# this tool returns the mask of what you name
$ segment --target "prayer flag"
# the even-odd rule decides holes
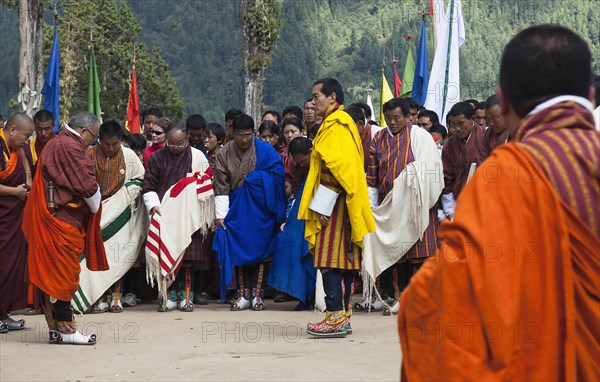
[[[440,121],[445,121],[446,115],[454,104],[460,101],[459,55],[459,48],[465,41],[465,31],[460,0],[450,0],[446,11],[444,15],[438,14],[442,10],[438,6],[440,2],[436,1],[435,12],[435,20],[443,20],[436,27],[436,40],[437,44],[433,63],[427,90],[427,97],[424,105],[427,109],[435,111],[440,118]]]
[[[53,114],[54,120],[54,133],[58,133],[60,124],[59,123],[59,106],[60,86],[59,82],[60,78],[60,63],[59,42],[57,25],[54,26],[54,39],[50,57],[42,90],[42,94],[44,95],[43,109],[49,110]]]
[[[426,28],[426,24],[425,19],[423,19],[417,57],[416,69],[413,82],[412,97],[419,105],[423,105],[426,98],[429,78],[428,73],[427,47]]]
[[[413,80],[415,75],[415,63],[411,47],[409,46],[403,74],[402,82],[402,86],[401,97],[412,97]]]
[[[102,122],[100,102],[100,84],[98,75],[97,70],[94,49],[93,45],[90,50],[90,65],[89,72],[88,95],[88,111],[96,115],[99,122]]]
[[[394,97],[385,76],[385,75],[382,68],[382,82],[381,97],[380,120],[380,126],[383,127],[387,127],[386,123],[385,122],[383,110],[383,104]]]
[[[136,75],[135,67],[134,65],[132,72],[132,81],[131,79],[129,98],[128,107],[126,117],[126,128],[133,134],[141,132],[140,113],[138,98]]]

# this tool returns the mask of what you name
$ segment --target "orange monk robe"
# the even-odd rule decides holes
[[[41,167],[41,157],[38,161],[38,167],[25,208],[22,227],[29,246],[29,277],[31,282],[45,293],[62,301],[70,301],[78,288],[81,256],[85,253],[87,268],[93,271],[109,270],[100,229],[101,207],[99,211],[88,218],[85,231],[80,231],[73,226],[53,216],[48,210]]]
[[[562,201],[531,156],[514,144],[507,144],[495,150],[461,194],[454,222],[443,224],[440,233],[443,245],[436,257],[426,261],[403,294],[398,319],[403,358],[401,379],[410,381],[435,380],[504,381],[597,380],[600,374],[600,279],[599,239],[571,208]]]

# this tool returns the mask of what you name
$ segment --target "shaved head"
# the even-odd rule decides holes
[[[26,127],[30,125],[33,126],[33,122],[31,118],[24,113],[14,113],[9,119],[5,125],[5,128],[9,128],[12,126],[14,126],[19,129],[23,127]]]
[[[9,147],[13,150],[19,149],[27,142],[34,131],[34,125],[32,119],[24,113],[14,113],[9,119],[4,128],[6,141]]]

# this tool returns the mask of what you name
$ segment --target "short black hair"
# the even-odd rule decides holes
[[[314,84],[313,82],[313,87],[320,84],[322,85],[321,92],[326,96],[328,96],[335,92],[336,96],[336,101],[340,104],[344,104],[344,94],[343,89],[340,83],[336,79],[329,77],[317,80]]]
[[[383,104],[383,112],[395,110],[395,109],[400,108],[403,116],[405,116],[410,113],[410,107],[411,109],[409,102],[404,98],[400,98],[396,97],[391,99]]]
[[[474,111],[481,110],[485,110],[486,108],[485,103],[483,102],[478,102],[475,107],[474,110]]]
[[[351,106],[343,110],[347,113],[347,115],[348,113],[355,123],[359,121],[363,121],[364,124],[365,120],[365,115],[363,109],[357,106]]]
[[[499,100],[496,94],[493,94],[487,98],[485,102],[485,109],[491,108],[491,107],[495,106],[499,106],[500,104]]]
[[[306,137],[295,137],[290,143],[288,149],[289,154],[293,156],[301,153],[307,155],[309,154],[312,147],[312,143],[310,139]]]
[[[464,102],[458,102],[451,108],[448,114],[448,116],[452,116],[456,117],[462,115],[464,115],[466,119],[470,119],[473,117],[475,110],[470,103]]]
[[[595,105],[596,107],[600,106],[600,75],[596,75],[592,84],[595,89]],[[1,120],[1,115],[0,118]]]
[[[270,120],[266,120],[261,122],[258,129],[259,134],[265,131],[266,130],[270,131],[273,135],[279,136],[281,133],[281,127],[276,123]]]
[[[288,125],[292,125],[297,127],[302,133],[303,129],[303,126],[301,120],[297,118],[291,117],[284,120],[281,125],[282,129],[282,131],[284,127]]]
[[[253,118],[248,115],[244,113],[242,113],[233,119],[232,127],[234,131],[237,130],[250,130],[254,131],[255,124]]]
[[[430,122],[434,125],[439,123],[439,118],[436,112],[432,110],[424,109],[422,109],[418,114],[418,118],[425,117],[429,118]]]
[[[53,113],[48,110],[44,109],[43,109],[39,111],[34,115],[33,121],[45,122],[50,121],[54,122],[54,118]],[[0,115],[0,119],[2,119],[1,117]]]
[[[479,102],[478,100],[474,99],[468,99],[461,102],[463,102],[469,103],[470,104],[471,104],[474,109]]]
[[[145,120],[145,118],[149,115],[153,115],[159,118],[163,117],[164,116],[162,111],[158,108],[156,107],[152,107],[142,112],[142,119]]]
[[[370,118],[372,115],[371,109],[366,103],[360,102],[355,102],[350,105],[351,107],[354,106],[358,107],[362,109],[366,117],[366,118]]]
[[[428,132],[431,134],[432,133],[437,133],[441,134],[443,139],[445,139],[447,135],[447,131],[442,125],[438,123],[439,124],[435,124],[430,128]]]
[[[180,122],[173,122],[169,124],[169,125],[165,130],[165,134],[166,134],[172,131],[176,131],[179,130],[183,132],[187,135],[189,132],[187,126]]]
[[[189,116],[186,121],[186,127],[190,130],[203,130],[205,129],[207,124],[206,120],[202,115],[198,114],[194,114],[190,116]]]
[[[129,144],[130,148],[135,151],[145,149],[147,145],[147,142],[145,138],[142,134],[136,133],[134,134],[130,134],[127,139]]]
[[[312,124],[314,125],[310,126],[307,132],[307,136],[309,137],[311,136],[315,137],[317,134],[320,127],[320,124]]]
[[[505,100],[513,109],[518,117],[522,118],[542,102],[560,95],[573,95],[587,98],[592,77],[591,62],[591,54],[588,46],[582,38],[572,31],[562,26],[545,24],[529,27],[513,37],[505,47],[501,59],[499,81]]]
[[[222,142],[224,140],[226,133],[225,128],[221,125],[217,123],[209,123],[206,128],[205,130],[205,134],[211,133],[212,134],[216,137],[218,142]]]
[[[418,109],[420,108],[420,106],[413,98],[409,97],[405,97],[404,100],[406,100],[408,102],[409,106],[409,108],[413,108]]]
[[[121,125],[115,120],[109,120],[102,123],[99,128],[99,138],[110,137],[116,137],[121,139],[123,133]]]
[[[269,114],[270,114],[276,117],[277,123],[280,123],[282,118],[280,114],[277,111],[273,110],[266,110],[262,115],[261,119],[264,119],[265,116]]]
[[[297,119],[302,120],[303,118],[303,111],[300,107],[294,105],[285,107],[282,113],[283,117],[287,114],[291,114],[297,118]]]
[[[230,109],[225,113],[225,121],[232,120],[233,120],[237,117],[243,114],[243,113],[241,110],[234,108]]]

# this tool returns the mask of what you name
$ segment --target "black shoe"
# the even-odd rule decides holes
[[[282,292],[278,292],[275,296],[274,298],[274,302],[277,303],[279,303],[289,301],[289,297],[286,293]]]

